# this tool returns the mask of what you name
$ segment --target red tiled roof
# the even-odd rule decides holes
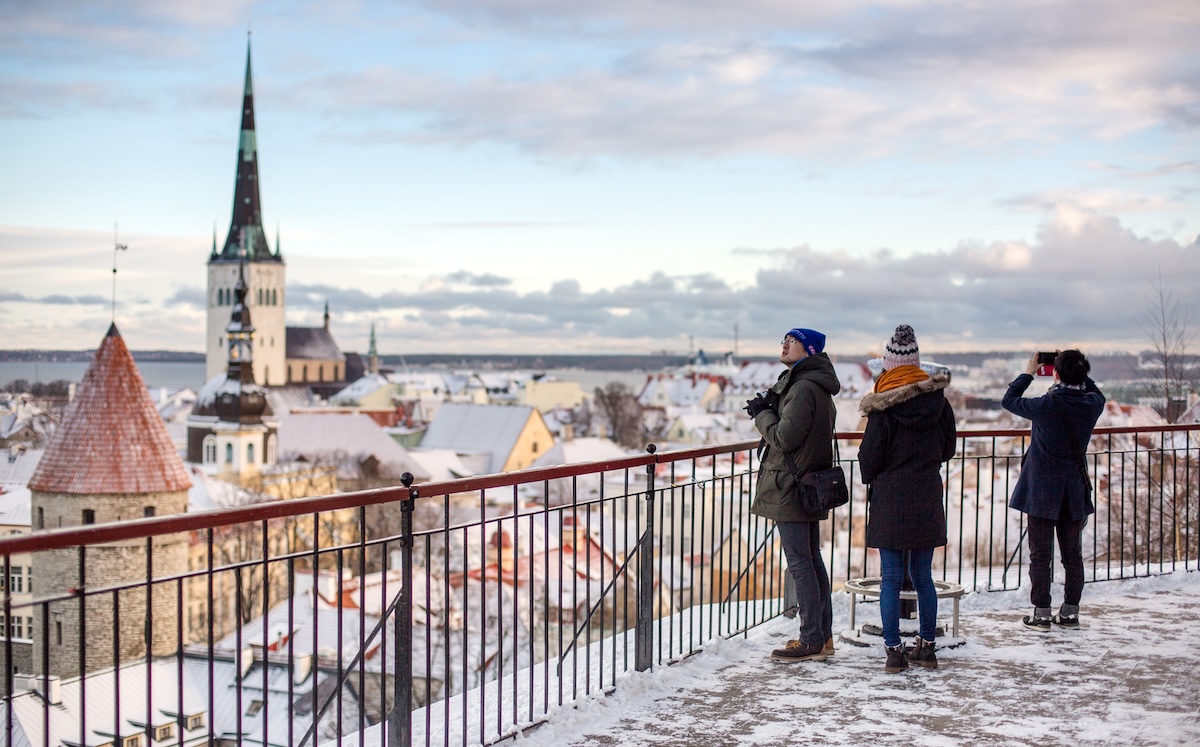
[[[29,482],[30,489],[50,493],[85,494],[137,494],[170,492],[189,489],[191,481],[129,351],[114,324],[110,328],[78,388],[76,398],[71,404]]]

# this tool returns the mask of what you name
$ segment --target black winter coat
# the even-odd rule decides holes
[[[1023,398],[1023,394],[1033,381],[1031,374],[1021,374],[1013,381],[1003,399],[1003,408],[1032,421],[1031,441],[1009,504],[1013,508],[1029,515],[1053,521],[1059,519],[1063,501],[1068,501],[1072,521],[1081,521],[1094,512],[1089,480],[1083,464],[1094,426],[1104,409],[1105,398],[1090,378],[1085,379],[1085,387],[1082,391],[1055,384],[1043,397]]]
[[[943,485],[940,473],[941,464],[955,455],[956,432],[954,412],[943,394],[949,383],[949,374],[940,374],[923,381],[864,396],[860,408],[868,420],[858,455],[863,483],[869,484],[866,544],[870,547],[902,550],[935,548],[947,544],[946,518],[943,503]]]

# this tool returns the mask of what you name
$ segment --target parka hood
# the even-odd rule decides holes
[[[795,365],[781,373],[777,383],[771,387],[778,392],[782,392],[793,382],[805,379],[815,383],[830,395],[835,395],[840,391],[841,386],[834,367],[827,354],[819,353],[805,358],[799,361]]]
[[[922,423],[937,422],[936,417],[944,401],[944,391],[950,383],[950,374],[940,373],[922,381],[906,385],[880,393],[869,393],[862,398],[860,405],[860,412],[865,415],[886,410],[903,422],[916,426]]]

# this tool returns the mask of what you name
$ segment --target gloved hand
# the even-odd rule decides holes
[[[758,414],[771,407],[770,403],[763,393],[759,392],[754,399],[749,399],[744,409],[751,418],[756,418]]]

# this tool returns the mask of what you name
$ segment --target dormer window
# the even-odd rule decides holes
[[[204,715],[200,713],[198,714],[194,714],[186,717],[185,727],[188,731],[204,727]]]
[[[153,739],[156,741],[164,741],[172,739],[174,735],[174,724],[165,724],[153,728]]]

